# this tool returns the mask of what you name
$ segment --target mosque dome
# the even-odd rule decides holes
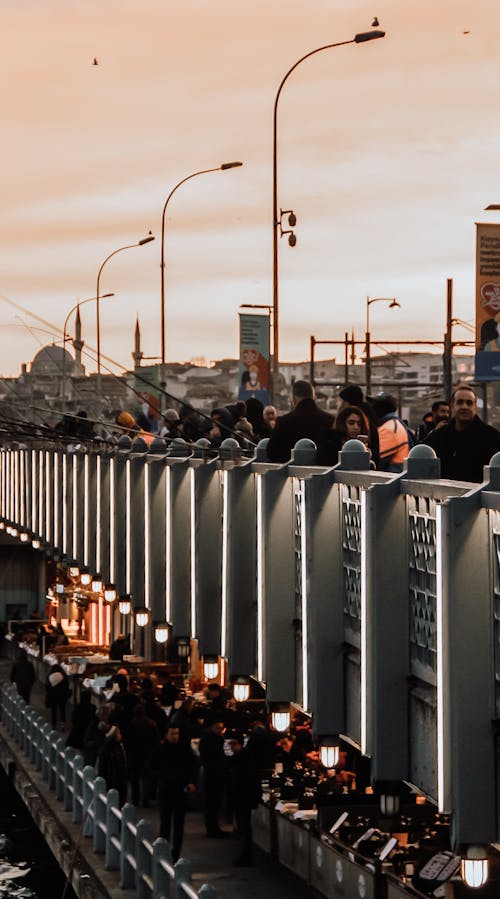
[[[69,351],[62,347],[53,344],[44,347],[37,352],[32,361],[30,370],[31,374],[44,375],[61,376],[64,366],[69,376],[74,372],[75,360]]]

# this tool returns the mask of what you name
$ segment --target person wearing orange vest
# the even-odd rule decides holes
[[[379,440],[380,455],[379,470],[389,472],[398,473],[403,471],[403,464],[408,456],[410,448],[408,433],[405,426],[398,417],[396,402],[392,396],[385,394],[381,394],[373,399],[373,407],[377,420]]]

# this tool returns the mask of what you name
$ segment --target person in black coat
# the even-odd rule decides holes
[[[46,707],[51,710],[51,722],[54,730],[57,726],[58,712],[60,717],[62,729],[65,725],[66,705],[71,693],[69,681],[67,676],[60,665],[56,664],[51,667],[47,677],[46,684]]]
[[[178,727],[170,724],[156,754],[155,765],[158,777],[159,788],[158,793],[160,816],[160,836],[169,841],[172,831],[172,860],[174,864],[179,858],[182,846],[186,805],[186,796],[195,792],[196,788],[196,759],[190,747],[180,742],[180,732]]]
[[[29,704],[31,691],[36,678],[34,666],[27,656],[25,650],[19,650],[18,658],[14,663],[11,669],[10,676],[10,681],[16,685],[17,691],[27,704]]]
[[[469,384],[461,384],[454,389],[451,400],[451,419],[449,423],[431,432],[424,442],[433,448],[441,462],[441,478],[470,482],[481,483],[484,477],[483,468],[488,465],[493,455],[500,450],[500,432],[495,428],[484,423],[477,415],[477,396]]]
[[[207,837],[214,838],[223,836],[224,832],[219,825],[219,816],[226,785],[227,761],[224,751],[224,739],[225,725],[223,720],[213,720],[209,727],[202,734],[199,745],[199,751],[203,769],[203,781],[205,808],[205,820]]]
[[[252,810],[257,808],[262,795],[261,784],[254,755],[251,749],[244,747],[243,735],[238,732],[231,735],[228,741],[232,755],[229,767],[229,792],[230,804],[233,811],[238,832],[241,838],[240,854],[233,863],[238,866],[249,865],[253,864],[253,845],[251,821]]]
[[[120,807],[126,802],[127,794],[127,759],[125,750],[123,745],[121,731],[117,725],[108,724],[104,725],[105,738],[98,753],[96,766],[98,776],[103,777],[106,782],[107,789],[117,789],[119,796]]]
[[[78,749],[83,749],[85,734],[90,724],[96,716],[96,709],[92,702],[92,694],[87,690],[81,693],[80,701],[74,708],[72,712],[70,732],[66,740],[66,746],[72,747]]]
[[[318,445],[322,433],[333,426],[333,416],[319,408],[315,402],[313,385],[306,381],[298,380],[292,386],[292,402],[294,407],[291,412],[280,417],[277,422],[269,441],[267,453],[270,461],[284,463],[290,460],[294,446],[301,438],[308,438]]]

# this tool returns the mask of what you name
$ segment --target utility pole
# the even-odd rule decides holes
[[[453,316],[453,279],[448,277],[447,282],[446,328],[444,339],[443,373],[444,395],[445,399],[449,400],[452,390],[452,355],[453,347],[452,338]]]

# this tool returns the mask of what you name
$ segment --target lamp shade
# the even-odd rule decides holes
[[[340,752],[340,746],[334,739],[325,737],[321,741],[319,749],[320,759],[323,766],[328,769],[335,768],[338,764]]]
[[[247,680],[242,678],[238,678],[233,685],[233,695],[234,699],[238,702],[245,702],[249,699],[250,695],[250,685]]]
[[[179,659],[189,659],[191,649],[190,644],[190,638],[186,636],[179,636],[176,641],[177,647],[177,655]]]
[[[20,538],[21,542],[25,543],[29,542],[29,536],[28,532],[24,531],[23,530],[20,534]]]
[[[90,572],[87,568],[82,568],[80,572],[80,581],[82,586],[86,587],[90,586],[92,580],[92,576]]]
[[[125,594],[120,596],[118,605],[119,611],[121,615],[129,615],[131,611],[131,600],[130,596]]]
[[[80,574],[80,569],[78,565],[75,560],[73,560],[69,563],[68,568],[68,573],[71,578],[78,578]]]
[[[144,627],[148,625],[150,618],[150,612],[148,608],[143,607],[135,609],[135,622],[138,627]]]
[[[400,805],[400,796],[396,793],[381,793],[379,797],[379,806],[381,815],[388,817],[393,817],[399,813]]]
[[[100,574],[95,574],[92,579],[91,585],[92,592],[96,593],[100,593],[103,588],[103,583],[102,578]]]
[[[155,625],[154,630],[154,638],[157,643],[162,644],[167,643],[169,634],[170,625],[166,622],[162,622]]]
[[[218,656],[204,656],[203,667],[204,677],[208,680],[212,680],[217,678],[219,669],[218,660]]]
[[[481,887],[486,883],[489,873],[489,865],[486,847],[472,845],[467,848],[466,853],[461,862],[461,875],[464,882],[469,888],[477,889]]]
[[[115,586],[112,584],[107,584],[104,589],[104,597],[106,602],[111,603],[115,601],[117,597],[117,592]]]
[[[280,703],[273,706],[271,706],[271,721],[273,729],[279,732],[284,732],[288,730],[290,726],[291,720],[290,708],[289,704]]]

